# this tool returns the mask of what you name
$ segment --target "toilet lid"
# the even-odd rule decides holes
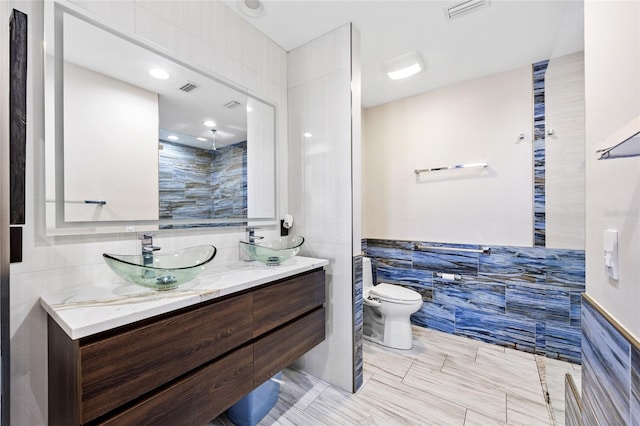
[[[371,288],[369,292],[372,296],[392,301],[394,300],[398,301],[413,302],[421,301],[422,299],[421,295],[417,292],[413,290],[402,287],[402,286],[384,283],[381,283]]]

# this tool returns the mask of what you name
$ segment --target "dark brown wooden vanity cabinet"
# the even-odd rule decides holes
[[[114,425],[150,424],[157,425],[202,425],[214,418],[246,394],[325,339],[325,274],[323,269],[317,269],[226,297],[211,301],[78,340],[71,340],[52,318],[48,317],[49,383],[49,425],[105,424]]]

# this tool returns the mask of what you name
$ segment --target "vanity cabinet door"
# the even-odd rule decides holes
[[[254,292],[254,304],[253,319],[254,329],[253,336],[257,337],[325,303],[325,270],[317,270],[306,274],[297,276],[259,289]]]
[[[200,426],[212,420],[245,395],[252,390],[253,356],[253,347],[249,345],[232,353],[217,361],[198,370],[184,379],[171,385],[101,424],[126,426],[137,425],[169,426],[186,425]]]
[[[257,340],[254,344],[254,372],[253,387],[258,386],[292,363],[325,339],[325,309],[322,307],[271,333]]]
[[[81,423],[88,422],[204,364],[249,341],[252,337],[252,294],[245,294],[177,314],[116,335],[80,346],[80,361]]]

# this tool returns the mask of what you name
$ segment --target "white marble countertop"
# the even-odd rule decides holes
[[[161,314],[240,291],[270,282],[328,265],[328,260],[296,256],[277,266],[267,266],[258,262],[237,262],[218,265],[212,264],[195,279],[173,290],[165,291],[156,291],[123,281],[118,283],[88,285],[82,288],[78,287],[40,297],[40,304],[65,332],[73,339],[78,339]]]

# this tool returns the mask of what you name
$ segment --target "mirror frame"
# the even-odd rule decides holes
[[[89,16],[86,11],[66,2],[55,0],[44,4],[43,64],[44,112],[44,122],[54,119],[53,141],[45,123],[44,134],[45,147],[53,142],[54,178],[55,182],[54,216],[56,220],[51,219],[47,204],[51,202],[44,195],[45,226],[47,235],[71,235],[137,232],[137,227],[142,227],[141,231],[148,231],[150,227],[157,227],[149,231],[170,229],[217,228],[221,227],[244,226],[250,222],[268,225],[276,224],[278,215],[278,138],[277,109],[274,103],[252,93],[245,87],[203,68],[197,67],[162,47],[154,45],[148,40],[124,28],[115,28],[112,24],[94,16]],[[63,15],[65,13],[157,55],[205,78],[234,90],[242,95],[271,107],[273,111],[273,174],[272,178],[273,192],[273,217],[217,218],[161,219],[155,220],[82,221],[72,222],[65,221],[65,202],[64,185],[64,106],[63,102],[64,76]],[[52,50],[46,48],[48,38],[52,38],[53,52],[53,87],[47,88],[51,83],[47,82],[47,52]],[[43,164],[46,170],[50,155],[45,152]],[[47,112],[47,105],[52,105],[53,113]],[[54,96],[47,96],[48,90]],[[45,179],[49,173],[45,172]]]

